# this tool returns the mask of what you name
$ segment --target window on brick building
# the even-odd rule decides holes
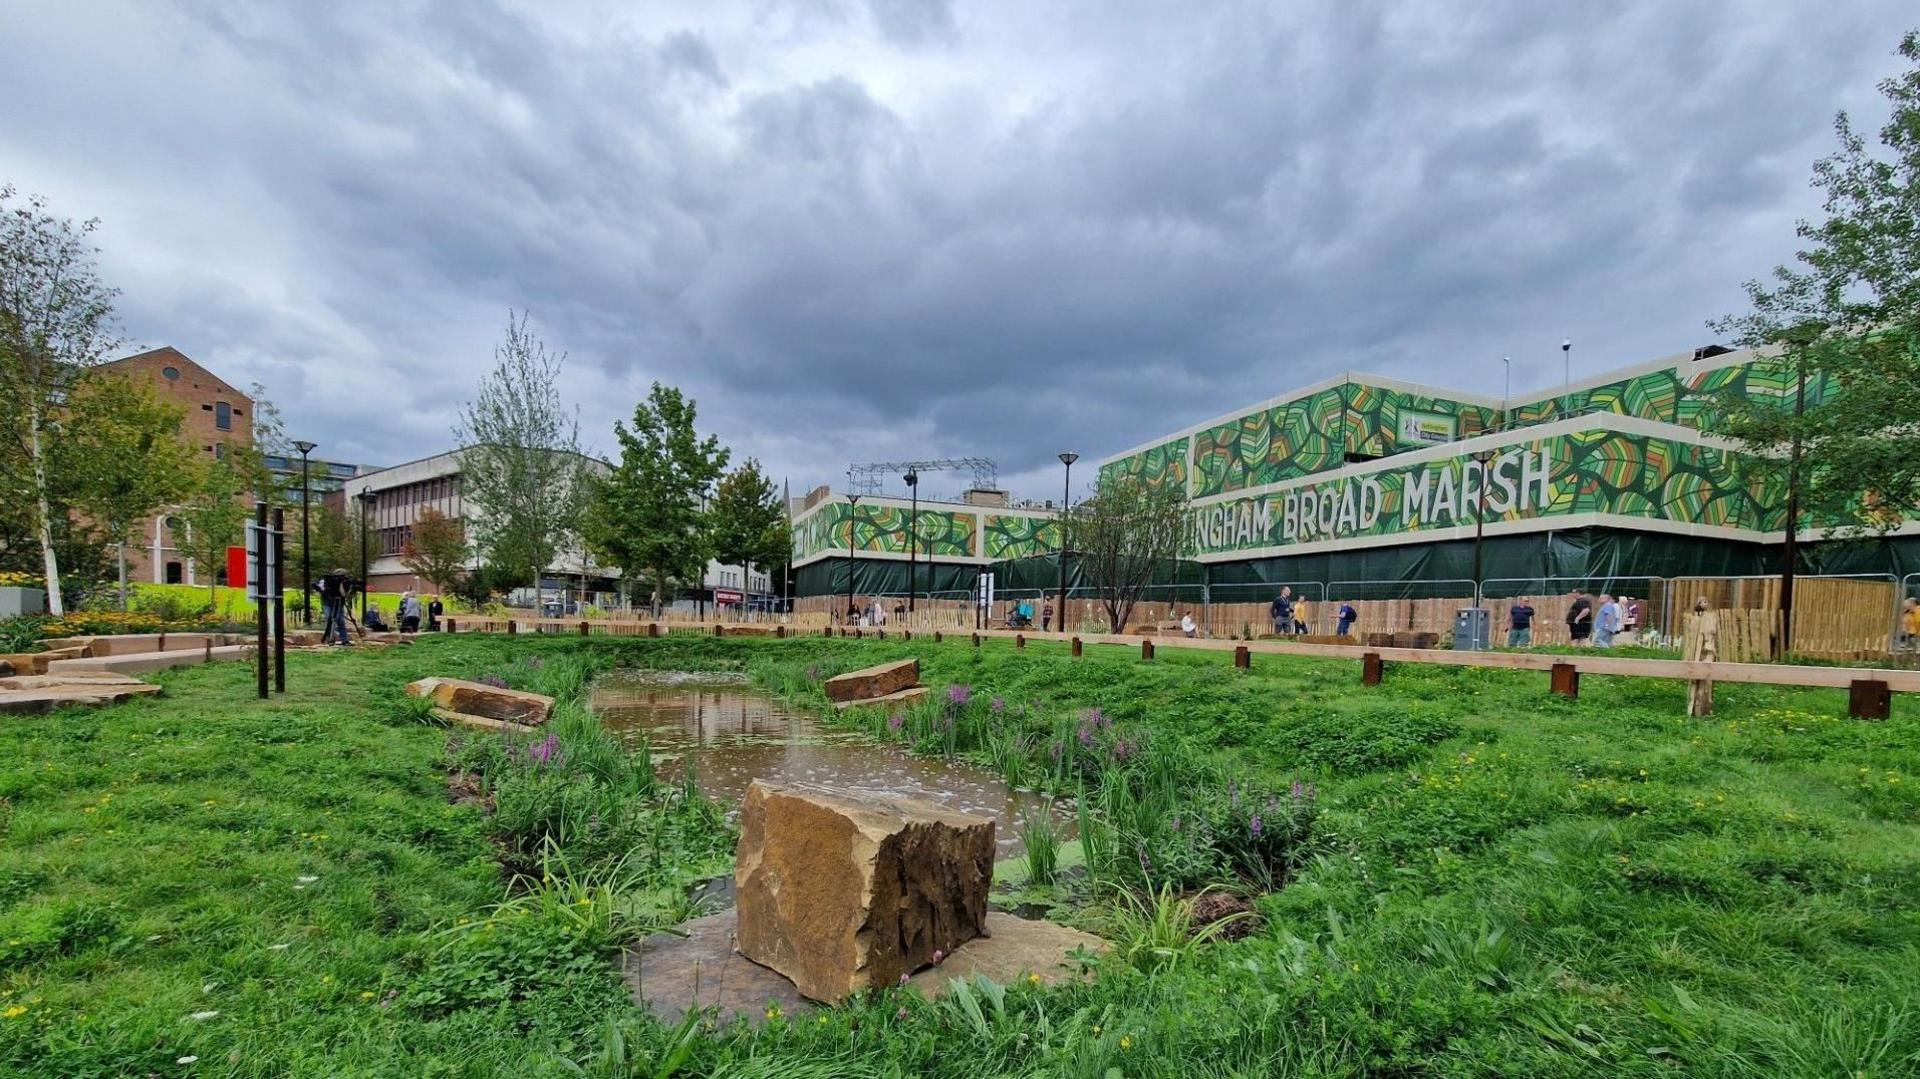
[[[232,426],[232,407],[226,402],[217,402],[214,409],[216,427],[222,430],[230,430]]]

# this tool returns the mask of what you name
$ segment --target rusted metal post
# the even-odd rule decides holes
[[[656,622],[648,624],[648,629],[647,636],[652,637],[659,637],[661,626]]]
[[[779,625],[775,627],[775,637],[779,639],[784,639],[787,635],[787,627],[783,625]]]
[[[512,619],[508,619],[506,627],[506,631],[508,635],[515,635],[517,632],[517,622]]]
[[[1016,649],[1024,649],[1026,640],[1023,634],[1016,634]]]
[[[1071,639],[1071,655],[1077,658],[1082,656],[1083,652],[1083,644],[1082,639],[1076,636]]]
[[[584,637],[589,635],[590,631],[590,625],[588,621],[582,620],[579,624],[579,634]]]
[[[1853,680],[1849,688],[1849,716],[1860,719],[1883,720],[1890,718],[1891,704],[1891,692],[1887,682],[1876,680]]]
[[[980,636],[977,632],[972,635],[972,643],[973,647],[977,648],[980,646],[981,640]]]
[[[455,621],[456,620],[450,617],[445,620],[446,629],[445,631],[450,634],[457,632]]]
[[[1238,669],[1250,669],[1250,651],[1247,646],[1242,645],[1236,647],[1234,655],[1234,666]]]
[[[1142,640],[1141,659],[1144,661],[1150,661],[1154,659],[1154,643],[1150,640]]]
[[[1372,686],[1383,684],[1384,665],[1378,652],[1363,653],[1363,685]]]
[[[941,643],[943,640],[943,635],[941,631],[935,630],[933,636],[934,643]]]
[[[713,627],[713,635],[716,637],[724,637],[724,625],[717,623]]]
[[[1554,663],[1550,669],[1550,692],[1569,698],[1577,698],[1579,689],[1579,670],[1574,665],[1565,663]]]

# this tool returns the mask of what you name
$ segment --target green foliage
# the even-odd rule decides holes
[[[51,620],[45,615],[23,615],[0,621],[0,652],[13,653],[36,652],[42,650],[43,628]]]
[[[1107,616],[1109,633],[1123,633],[1134,607],[1156,576],[1175,564],[1186,534],[1187,498],[1184,483],[1147,481],[1114,472],[1102,474],[1093,495],[1074,507],[1066,519],[1066,548],[1073,552],[1083,573],[1092,585]]]
[[[1275,741],[1303,765],[1320,768],[1334,774],[1353,775],[1402,766],[1424,755],[1431,745],[1460,734],[1460,725],[1452,719],[1433,715],[1430,709],[1409,710],[1403,707],[1379,707],[1339,712],[1324,712],[1282,728]]]
[[[577,417],[562,403],[556,386],[567,355],[549,353],[542,341],[529,330],[525,313],[516,320],[510,311],[504,340],[494,348],[495,367],[479,382],[473,399],[463,405],[455,433],[460,445],[462,496],[475,510],[468,517],[477,523],[471,542],[483,561],[537,578],[579,532],[587,485],[585,459],[580,455]]]
[[[670,581],[695,578],[714,549],[716,520],[730,533],[756,521],[756,510],[743,504],[753,494],[745,477],[728,489],[729,505],[723,516],[704,511],[701,503],[727,463],[729,453],[712,435],[702,439],[695,429],[697,405],[677,389],[655,382],[647,399],[635,405],[631,427],[616,421],[615,434],[620,446],[620,459],[608,474],[595,480],[589,502],[585,537],[595,554],[620,568],[629,579],[650,581],[655,603],[671,599]]]
[[[1913,223],[1920,214],[1920,32],[1908,32],[1898,47],[1910,68],[1880,85],[1892,113],[1879,133],[1880,152],[1875,153],[1844,111],[1834,122],[1840,149],[1814,166],[1814,184],[1825,191],[1824,220],[1799,223],[1797,265],[1776,267],[1769,282],[1748,282],[1749,313],[1720,320],[1718,328],[1735,333],[1743,344],[1777,348],[1788,371],[1807,380],[1803,414],[1796,406],[1797,389],[1778,402],[1729,402],[1727,433],[1762,451],[1755,465],[1771,464],[1792,476],[1806,509],[1820,522],[1882,532],[1906,521],[1905,509],[1920,503],[1920,457],[1913,454],[1915,430],[1920,421],[1920,248]]]
[[[790,558],[791,546],[784,504],[770,479],[765,476],[758,461],[750,458],[741,466],[721,477],[709,511],[715,557],[723,564],[744,566],[752,565],[772,575],[785,565]]]
[[[1113,920],[1115,953],[1126,964],[1145,972],[1159,972],[1190,961],[1201,947],[1217,938],[1235,923],[1253,918],[1251,911],[1235,912],[1204,925],[1196,925],[1195,912],[1198,897],[1178,895],[1170,883],[1142,894],[1124,889],[1118,892],[1120,903]]]
[[[443,514],[436,508],[430,506],[423,509],[411,527],[410,534],[401,552],[401,562],[408,571],[418,576],[437,592],[451,592],[465,571],[469,550],[464,524]]]
[[[1020,829],[1020,837],[1029,883],[1043,887],[1052,885],[1058,880],[1061,838],[1056,830],[1051,814],[1046,808],[1030,809],[1023,814]]]

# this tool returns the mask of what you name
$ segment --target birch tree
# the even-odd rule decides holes
[[[117,344],[113,324],[113,302],[117,293],[102,282],[95,265],[97,250],[91,239],[98,220],[77,222],[51,214],[43,197],[31,196],[20,202],[11,185],[0,187],[0,407],[4,407],[5,445],[0,448],[0,465],[9,471],[16,487],[31,500],[51,613],[63,614],[49,459],[49,419],[84,372],[102,361]]]

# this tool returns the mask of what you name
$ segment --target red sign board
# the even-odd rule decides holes
[[[226,551],[227,586],[241,588],[246,586],[248,579],[248,559],[246,547],[230,546]]]
[[[739,604],[743,599],[743,595],[739,590],[717,589],[714,592],[714,600],[716,604]]]

